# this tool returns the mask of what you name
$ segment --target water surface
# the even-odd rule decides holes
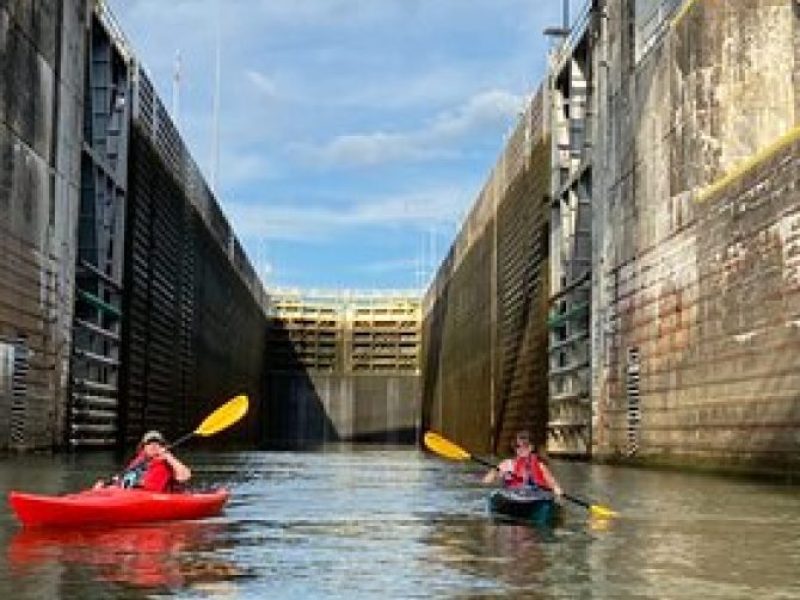
[[[185,451],[181,454],[194,468],[196,485],[206,487],[222,483],[231,489],[233,497],[222,516],[207,521],[109,529],[34,531],[20,529],[7,507],[0,514],[0,594],[5,598],[428,598],[695,598],[728,600],[738,598],[800,598],[800,489],[692,474],[669,473],[556,461],[553,468],[567,491],[592,498],[622,512],[614,521],[592,520],[580,506],[568,505],[565,522],[551,531],[492,521],[485,513],[486,489],[479,484],[479,472],[465,464],[448,463],[415,450],[335,446],[323,452],[208,453]],[[113,471],[114,459],[108,454],[75,457],[10,457],[0,460],[0,484],[3,488],[53,493],[76,490]]]

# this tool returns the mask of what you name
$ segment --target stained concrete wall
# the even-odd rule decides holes
[[[685,1],[647,45],[630,36],[643,33],[629,26],[637,8],[633,0],[608,0],[603,25],[607,36],[600,50],[605,67],[598,84],[601,127],[597,138],[592,325],[593,403],[593,452],[600,457],[749,470],[800,472],[800,331],[797,326],[800,300],[796,262],[800,194],[797,184],[800,112],[800,6],[793,0]]]
[[[63,440],[73,304],[77,216],[79,199],[86,0],[13,0],[0,2],[0,222],[0,361],[4,366],[0,370],[0,449],[47,447]]]
[[[550,160],[546,97],[541,92],[528,107],[499,159],[423,300],[422,394],[422,427],[440,432],[478,452],[507,452],[511,437],[519,428],[530,428],[538,444],[544,442],[547,417],[547,353],[548,239]]]

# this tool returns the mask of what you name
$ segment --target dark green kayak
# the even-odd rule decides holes
[[[488,507],[490,514],[496,517],[529,523],[540,526],[553,526],[559,517],[560,507],[555,501],[552,492],[534,488],[504,488],[492,492],[488,499]]]

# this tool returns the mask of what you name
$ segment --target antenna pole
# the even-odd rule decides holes
[[[220,135],[219,124],[220,100],[221,60],[221,13],[219,0],[215,4],[217,9],[216,30],[214,94],[213,103],[213,123],[212,156],[211,185],[212,191],[216,194],[218,190],[219,148],[219,139]]]
[[[172,103],[172,117],[176,127],[179,125],[180,93],[181,69],[181,57],[180,50],[176,50],[173,74]]]

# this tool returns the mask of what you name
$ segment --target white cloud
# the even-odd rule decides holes
[[[433,147],[425,142],[425,136],[417,132],[403,133],[388,133],[379,131],[367,134],[351,134],[339,136],[324,146],[318,147],[298,144],[290,146],[309,162],[328,167],[345,166],[343,167],[366,166],[396,162],[409,162],[448,157],[454,155],[453,151]]]
[[[457,155],[451,145],[467,135],[487,125],[493,125],[515,118],[524,101],[524,97],[502,90],[495,89],[479,93],[454,110],[439,113],[428,127],[399,133],[389,133],[382,131],[360,134],[349,134],[340,136],[321,146],[312,146],[305,144],[296,144],[292,148],[310,162],[329,167],[348,166],[365,166],[395,162],[427,160],[433,158],[444,158]]]
[[[220,182],[224,187],[229,187],[252,182],[270,179],[275,176],[274,169],[265,155],[253,152],[237,151],[228,153],[221,157]]]
[[[271,99],[278,97],[278,89],[275,81],[257,70],[249,69],[244,72],[246,77],[261,94],[261,95]]]
[[[523,105],[524,97],[502,90],[495,89],[480,93],[469,99],[466,104],[451,113],[443,113],[438,117],[431,131],[434,137],[450,139],[460,136],[487,124],[493,124],[515,118]]]
[[[226,210],[239,236],[309,242],[327,241],[358,227],[420,229],[429,228],[432,224],[455,223],[468,198],[468,191],[451,188],[440,188],[430,190],[373,199],[359,202],[340,208],[325,206],[310,206],[301,202],[285,204],[226,203]]]
[[[296,242],[320,243],[309,255],[345,253],[370,231],[385,233],[387,244],[363,259],[376,262],[360,275],[380,281],[380,268],[401,267],[397,255],[433,228],[452,234],[495,159],[505,132],[522,104],[520,95],[537,82],[546,62],[547,40],[540,34],[544,26],[558,23],[561,2],[532,3],[522,0],[352,0],[109,0],[164,101],[171,97],[174,55],[180,49],[182,60],[180,130],[198,163],[206,170],[211,163],[214,66],[217,31],[222,39],[219,185],[223,205],[241,239],[275,239],[276,256],[289,256]],[[307,281],[319,267],[298,251],[290,276]],[[347,172],[329,167],[384,164],[401,167]],[[287,279],[286,264],[264,265],[272,279]],[[254,206],[243,201],[270,195],[278,201]],[[392,196],[390,191],[421,186],[423,191]],[[337,269],[324,269],[316,278],[332,280]],[[348,262],[350,274],[359,269]],[[355,201],[344,204],[342,194]]]

